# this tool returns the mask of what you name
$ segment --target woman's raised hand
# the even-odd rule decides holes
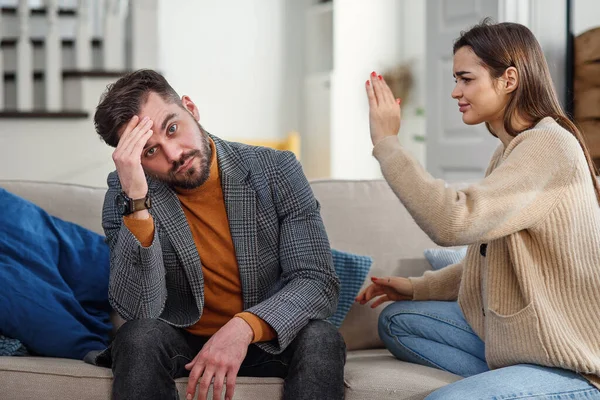
[[[412,283],[408,278],[400,277],[388,277],[380,278],[372,277],[371,280],[373,283],[361,291],[355,299],[355,300],[361,304],[365,304],[374,298],[378,298],[371,304],[371,308],[374,308],[387,301],[412,300],[413,296],[413,287]]]
[[[367,93],[369,105],[369,118],[371,138],[374,146],[383,139],[389,136],[395,136],[399,133],[401,118],[401,113],[400,106],[401,100],[394,97],[389,87],[381,75],[377,75],[376,72],[372,72],[370,79],[366,81],[365,85]]]

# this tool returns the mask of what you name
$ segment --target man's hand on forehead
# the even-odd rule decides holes
[[[120,140],[113,154],[113,160],[117,169],[123,191],[132,199],[142,198],[146,195],[148,190],[145,175],[141,163],[141,158],[144,147],[152,134],[153,121],[146,117],[141,119],[135,114],[127,124],[120,135]]]

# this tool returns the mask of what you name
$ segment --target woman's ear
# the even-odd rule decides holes
[[[184,95],[181,100],[182,102],[183,107],[190,112],[197,121],[199,121],[200,117],[199,115],[199,111],[197,107],[190,97],[186,95]]]
[[[519,76],[518,72],[516,68],[511,66],[504,71],[502,82],[503,80],[503,89],[506,94],[511,93],[516,90],[519,84]]]

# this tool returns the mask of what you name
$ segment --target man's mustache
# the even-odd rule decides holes
[[[199,150],[193,150],[188,153],[183,155],[182,156],[179,161],[175,161],[171,170],[171,173],[175,174],[177,170],[189,159],[193,157],[201,155]]]

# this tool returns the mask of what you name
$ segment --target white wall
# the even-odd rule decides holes
[[[575,36],[577,36],[586,31],[593,28],[600,27],[600,1],[596,0],[572,0],[573,12],[573,32]]]
[[[225,139],[264,139],[284,137],[287,131],[297,129],[296,99],[292,98],[293,93],[284,93],[284,88],[289,88],[286,67],[286,37],[285,33],[286,1],[280,0],[159,0],[159,68],[177,91],[190,96],[199,107],[202,125],[210,132]]]
[[[12,179],[74,183],[97,187],[106,187],[106,179],[109,173],[115,169],[111,156],[114,149],[105,144],[95,132],[93,121],[94,109],[104,88],[114,79],[106,78],[85,78],[80,82],[82,86],[81,90],[74,90],[65,85],[65,92],[79,103],[82,110],[86,110],[90,113],[88,119],[0,119],[0,147],[2,151],[0,161],[0,179]]]
[[[364,84],[371,71],[381,72],[405,60],[404,40],[412,40],[413,36],[407,37],[403,16],[403,2],[395,0],[335,0],[334,23],[334,70],[332,82],[332,130],[331,137],[332,159],[332,177],[346,179],[368,179],[381,177],[379,166],[371,154],[372,146],[369,133],[368,116],[368,105],[364,88]],[[420,23],[418,14],[415,18],[415,24]],[[411,54],[420,52],[412,48]]]

